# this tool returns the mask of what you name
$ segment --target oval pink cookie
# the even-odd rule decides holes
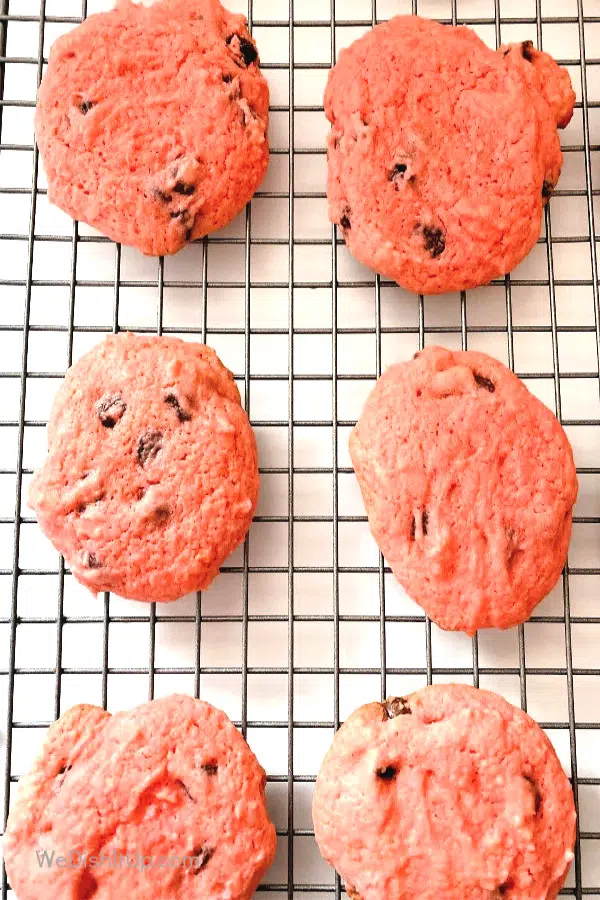
[[[411,597],[442,627],[472,633],[482,627],[506,628],[524,621],[556,583],[566,560],[572,524],[572,509],[577,496],[577,480],[572,451],[565,433],[555,416],[503,364],[480,352],[454,352],[433,346],[417,354],[413,361],[392,366],[379,379],[350,438],[350,452],[366,506],[372,532],[396,577]]]
[[[41,528],[67,560],[75,577],[95,593],[109,590],[128,598],[150,601],[173,600],[189,592],[207,588],[225,559],[244,538],[256,508],[259,486],[256,442],[232,376],[209,347],[172,338],[121,333],[107,338],[70,368],[55,400],[48,429],[49,455],[30,486],[29,504],[35,511]]]
[[[534,720],[493,693],[461,685],[431,686],[410,696],[367,705],[354,712],[338,732],[317,777],[313,806],[314,833],[322,854],[344,878],[350,898],[360,900],[553,900],[562,886],[573,855],[576,817],[572,789],[550,742]]]
[[[50,200],[75,218],[85,221],[114,240],[134,246],[148,255],[175,253],[188,242],[226,225],[248,203],[264,176],[269,156],[267,135],[269,95],[267,84],[259,69],[257,51],[243,16],[231,14],[216,0],[159,0],[150,7],[119,0],[115,11],[94,15],[54,44],[40,89],[36,119],[36,134],[47,176]]]
[[[75,706],[51,727],[42,752],[29,774],[21,778],[3,841],[4,859],[13,890],[20,900],[175,900],[249,900],[275,855],[276,837],[265,806],[265,774],[251,750],[225,714],[206,703],[183,696],[171,696],[113,716],[94,706]]]
[[[570,121],[575,99],[568,73],[549,56],[534,49],[530,41],[491,51],[470,28],[445,26],[416,16],[401,16],[379,25],[341,52],[339,60],[331,72],[325,94],[325,112],[332,125],[328,146],[328,192],[330,219],[339,224],[348,247],[358,260],[412,291],[430,295],[482,285],[516,267],[539,238],[542,210],[557,182],[563,161],[557,131]]]

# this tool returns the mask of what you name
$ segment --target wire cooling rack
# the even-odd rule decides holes
[[[428,682],[464,681],[495,689],[541,721],[572,778],[579,809],[578,851],[564,895],[600,897],[600,343],[597,225],[600,217],[600,0],[337,0],[253,0],[228,4],[248,14],[272,91],[272,159],[266,180],[251,206],[226,230],[163,261],[147,259],[113,244],[49,206],[32,128],[36,90],[52,40],[107,3],[76,0],[0,0],[0,680],[4,813],[50,722],[75,702],[94,702],[114,711],[175,690],[198,695],[220,706],[237,722],[269,773],[268,802],[279,833],[279,855],[260,890],[276,898],[341,897],[341,883],[319,856],[311,829],[310,800],[319,764],[339,722],[360,702],[414,689]],[[566,158],[562,179],[545,217],[541,242],[510,277],[465,295],[418,299],[354,263],[326,216],[323,89],[332,57],[379,19],[409,12],[472,25],[488,44],[531,38],[570,69],[578,100],[574,120],[562,135]],[[574,446],[581,487],[567,568],[560,583],[526,626],[504,633],[484,632],[474,639],[438,631],[396,585],[370,537],[347,450],[347,436],[381,368],[433,342],[488,351],[508,363],[560,417]],[[36,525],[25,498],[32,471],[43,460],[49,403],[67,366],[110,331],[119,329],[173,333],[212,344],[238,379],[260,446],[263,496],[249,537],[208,592],[164,606],[145,606],[107,595],[94,601],[73,579]],[[11,895],[4,875],[1,896]]]

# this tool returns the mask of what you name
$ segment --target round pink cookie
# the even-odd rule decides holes
[[[358,260],[415,292],[434,294],[482,285],[516,267],[539,238],[542,210],[558,180],[563,160],[556,126],[564,127],[571,117],[575,99],[568,73],[546,54],[535,50],[530,41],[491,51],[470,28],[445,26],[416,16],[401,16],[379,25],[340,53],[339,61],[330,74],[325,96],[325,112],[332,125],[328,146],[328,192],[330,219],[340,226],[347,245]]]
[[[343,876],[350,897],[361,900],[553,900],[561,888],[574,853],[576,815],[571,787],[547,736],[530,717],[493,693],[461,685],[440,685],[427,688],[412,695],[363,706],[350,717],[336,735],[317,778],[313,806],[315,836],[322,854]]]
[[[36,134],[48,180],[50,200],[75,218],[89,223],[114,240],[132,245],[149,255],[173,254],[188,242],[226,225],[252,197],[265,173],[269,155],[267,138],[269,91],[259,68],[257,51],[242,16],[228,13],[217,0],[159,0],[149,8],[120,0],[115,11],[94,15],[54,44],[40,89],[36,119]]]
[[[113,716],[94,706],[75,706],[51,727],[45,745],[30,774],[21,778],[4,837],[4,858],[11,885],[20,900],[221,900],[249,900],[275,854],[276,836],[265,807],[265,773],[244,740],[223,712],[201,701],[182,696],[171,696]],[[66,867],[57,861],[62,856],[68,861]]]
[[[486,627],[506,628],[525,621],[557,582],[566,559],[572,524],[572,509],[577,496],[577,480],[571,447],[559,421],[506,366],[482,353],[450,351],[435,347],[419,352],[411,362],[391,366],[378,381],[350,438],[350,453],[366,505],[371,531],[399,582],[439,626],[471,633]]]
[[[209,586],[223,561],[244,538],[256,508],[259,485],[256,442],[231,373],[221,364],[212,348],[172,338],[121,333],[106,339],[71,367],[55,400],[48,429],[49,455],[32,482],[28,498],[42,529],[65,558],[76,578],[96,593],[109,590],[136,600],[167,601]]]

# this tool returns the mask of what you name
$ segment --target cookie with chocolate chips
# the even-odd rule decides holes
[[[245,537],[256,507],[259,483],[255,439],[232,375],[209,347],[168,337],[144,336],[122,333],[107,338],[70,368],[54,403],[48,429],[49,455],[30,486],[29,505],[34,509],[41,528],[65,558],[76,578],[94,592],[111,591],[125,597],[148,601],[168,601],[209,586],[225,559]]]
[[[268,160],[268,86],[259,68],[258,52],[243,17],[226,11],[218,0],[159,0],[149,7],[122,0],[113,11],[92,15],[80,26],[58,39],[51,49],[49,63],[40,88],[36,120],[36,134],[48,180],[49,200],[77,219],[85,221],[113,239],[151,255],[172,254],[194,240],[226,225],[250,200],[264,176]]]
[[[318,775],[313,800],[314,835],[324,858],[340,873],[352,900],[501,900],[554,900],[563,884],[574,853],[576,815],[571,787],[549,739],[533,719],[494,693],[463,685],[433,685],[406,697],[365,705],[352,714],[337,733]]]
[[[391,366],[377,383],[350,438],[350,452],[365,503],[371,531],[403,589],[443,628],[473,633],[481,627],[507,628],[525,621],[558,580],[566,560],[572,525],[572,511],[577,495],[577,478],[570,442],[556,417],[500,362],[479,352],[456,352],[434,346],[418,353],[412,361]]]
[[[347,246],[358,260],[416,293],[432,294],[465,289],[486,283],[512,270],[539,239],[542,211],[558,181],[563,161],[556,127],[565,127],[571,118],[575,97],[567,71],[528,41],[491,51],[468,27],[452,27],[415,16],[400,16],[381,24],[342,51],[330,75],[325,95],[325,112],[332,125],[328,146],[328,199],[331,220],[339,226]]]
[[[66,713],[50,729],[40,755],[29,774],[21,777],[3,840],[4,859],[12,887],[19,900],[91,900],[102,897],[154,900],[161,897],[182,900],[250,900],[275,854],[276,836],[265,805],[265,774],[248,745],[224,713],[202,701],[175,695],[112,716],[99,707],[77,706]],[[54,864],[42,864],[44,852]],[[55,862],[64,855],[67,865]]]

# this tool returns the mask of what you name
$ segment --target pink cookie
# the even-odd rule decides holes
[[[452,352],[435,346],[418,353],[413,361],[392,366],[380,377],[350,438],[350,450],[374,536],[399,582],[440,627],[473,633],[480,627],[506,628],[525,621],[558,580],[567,555],[578,485],[572,451],[564,431],[554,415],[503,364],[479,352]]]
[[[265,807],[265,773],[239,732],[221,711],[204,702],[183,696],[171,696],[113,716],[94,706],[75,706],[51,727],[43,751],[29,774],[21,778],[4,837],[4,857],[12,888],[20,900],[222,900],[249,900],[275,854],[276,836]],[[54,863],[40,865],[38,854],[53,855]],[[55,861],[64,855],[67,866]]]
[[[534,720],[493,693],[461,685],[435,685],[405,698],[390,698],[384,703],[371,703],[354,712],[338,732],[318,775],[314,796],[313,815],[316,839],[322,854],[344,878],[349,896],[355,900],[540,900],[553,900],[563,885],[573,854],[575,838],[575,810],[572,789],[549,740]]]
[[[377,26],[342,52],[330,75],[325,95],[325,113],[333,125],[329,139],[328,197],[331,220],[339,224],[349,249],[358,260],[415,292],[434,294],[482,285],[516,267],[539,238],[542,210],[558,180],[563,159],[556,127],[564,127],[571,117],[575,99],[568,73],[546,54],[535,50],[530,41],[493,51],[469,28],[445,26],[416,16],[400,16]]]
[[[256,442],[232,376],[209,347],[166,337],[144,337],[123,333],[107,338],[70,368],[55,401],[48,429],[49,455],[30,487],[29,504],[35,511],[41,528],[67,560],[75,577],[95,593],[108,590],[136,600],[167,601],[210,586],[224,560],[245,537],[256,507],[259,485]]]
[[[48,179],[50,200],[75,218],[89,223],[114,240],[132,245],[149,255],[172,254],[189,242],[226,225],[248,203],[264,176],[269,156],[267,136],[269,95],[267,84],[259,70],[257,52],[243,16],[228,13],[217,0],[160,0],[149,8],[121,0],[114,11],[93,16],[52,45],[49,65],[40,88],[36,122],[36,134]]]

